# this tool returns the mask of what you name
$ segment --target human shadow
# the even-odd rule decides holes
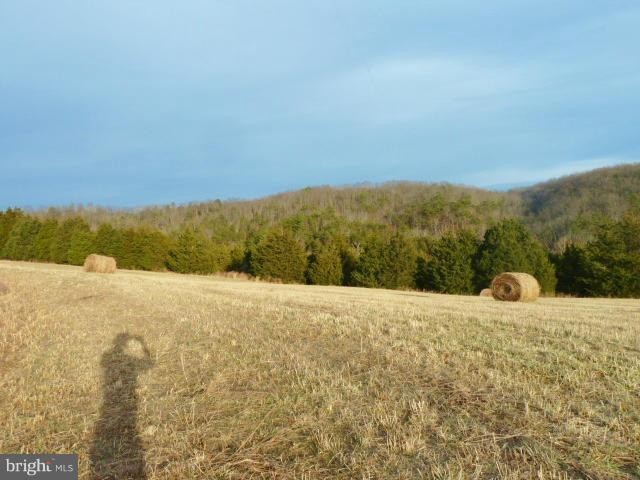
[[[137,385],[138,375],[152,367],[153,363],[148,349],[142,338],[128,333],[121,333],[114,338],[113,347],[102,355],[101,364],[103,375],[103,397],[99,418],[95,424],[93,441],[90,454],[92,480],[105,480],[146,479],[145,471],[144,450],[137,426],[138,404]],[[131,352],[137,348],[138,352]]]

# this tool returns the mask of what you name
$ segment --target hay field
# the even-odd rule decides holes
[[[480,297],[464,297],[350,288],[276,285],[219,278],[121,271],[113,275],[89,274],[76,267],[0,261],[0,277],[12,290],[0,298],[0,452],[80,453],[81,478],[156,479],[224,478],[439,478],[561,478],[628,479],[640,477],[640,300],[542,299],[534,304],[507,304]]]

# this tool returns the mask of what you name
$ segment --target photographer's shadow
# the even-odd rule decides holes
[[[152,367],[153,363],[148,348],[141,337],[123,333],[115,337],[112,348],[103,354],[101,361],[103,373],[103,399],[98,420],[95,426],[93,443],[90,454],[92,480],[105,480],[146,479],[144,450],[137,426],[138,405],[137,384],[138,375]]]

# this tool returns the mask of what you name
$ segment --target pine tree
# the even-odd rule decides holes
[[[544,247],[534,239],[521,222],[517,220],[511,219],[500,222],[486,231],[483,242],[480,247],[476,265],[477,280],[476,285],[478,289],[486,288],[495,276],[503,272],[513,271],[528,273],[534,276],[540,284],[542,291],[546,293],[554,293],[556,284],[555,270]]]

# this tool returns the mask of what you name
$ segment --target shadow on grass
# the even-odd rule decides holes
[[[153,363],[148,348],[141,337],[123,333],[115,337],[112,348],[103,354],[101,361],[103,373],[103,399],[100,411],[100,416],[95,426],[93,443],[90,452],[91,480],[107,480],[146,479],[144,450],[137,426],[138,404],[137,385],[138,375],[152,367]]]

